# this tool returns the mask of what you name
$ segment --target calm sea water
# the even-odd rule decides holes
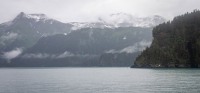
[[[120,68],[0,68],[0,93],[162,93],[200,93],[200,69],[142,69]]]

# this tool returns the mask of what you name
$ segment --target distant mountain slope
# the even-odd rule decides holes
[[[113,29],[105,28],[107,29],[92,28],[88,28],[82,29],[75,31],[72,32],[67,35],[61,34],[51,36],[47,37],[41,38],[36,45],[31,48],[33,49],[29,49],[29,52],[34,53],[34,52],[45,53],[60,53],[64,51],[64,50],[78,54],[98,54],[103,53],[107,50],[111,50],[114,49],[118,50],[133,45],[137,42],[139,42],[143,40],[150,41],[151,41],[152,36],[151,35],[151,28],[143,28],[131,27],[128,27],[124,28],[119,28]],[[48,46],[52,46],[53,47],[48,47]],[[54,49],[57,48],[57,50]]]
[[[31,65],[35,63],[31,63],[32,60],[36,60],[33,62],[41,62],[45,60],[47,62],[44,64],[41,65],[43,66],[49,66],[53,64],[56,66],[56,65],[52,60],[56,62],[62,62],[59,64],[65,64],[65,66],[111,66],[113,65],[109,65],[101,64],[99,59],[102,54],[111,53],[109,54],[123,53],[130,56],[141,51],[143,51],[137,46],[143,47],[147,47],[151,42],[152,37],[151,34],[151,28],[128,27],[123,27],[125,28],[120,28],[112,29],[108,28],[104,29],[96,28],[87,28],[74,31],[66,35],[62,34],[54,35],[46,37],[41,38],[34,46],[30,48],[17,58],[13,60],[13,63],[17,63],[29,61]],[[121,63],[117,65],[117,63],[113,62],[114,66],[129,66],[131,65],[131,61],[127,59],[128,60],[125,59],[126,62]],[[105,59],[102,55],[101,60]],[[134,57],[132,58],[128,57],[131,59],[134,59]],[[120,65],[120,64],[124,64],[125,65]],[[49,64],[47,63],[50,62]],[[20,64],[23,65],[25,64]]]
[[[175,17],[173,21],[161,24],[153,29],[153,36],[154,38],[151,46],[144,51],[143,52],[140,56],[138,56],[133,66],[131,67],[200,67],[200,11],[196,10],[195,11],[191,13],[187,13],[183,15]]]

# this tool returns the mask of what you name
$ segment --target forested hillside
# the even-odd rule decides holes
[[[190,67],[194,68],[196,67],[200,67],[200,11],[198,10],[194,10],[193,12],[178,16],[173,19],[173,21],[164,23],[159,25],[153,29],[153,38],[154,38],[151,46],[144,51],[141,55],[137,57],[132,67]]]

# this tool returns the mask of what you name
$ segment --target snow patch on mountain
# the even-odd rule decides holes
[[[26,19],[30,19],[35,21],[36,22],[41,22],[41,21],[45,23],[46,22],[48,21],[51,25],[53,23],[53,19],[49,18],[44,14],[27,14],[23,12],[22,12],[13,20],[14,22],[25,18]]]
[[[51,19],[49,18],[44,14],[26,14],[25,16],[30,19],[35,19],[36,22],[43,20],[43,21]]]
[[[69,24],[73,25],[72,30],[76,30],[84,28],[103,28],[101,29],[106,28],[112,28],[112,26],[108,24],[106,24],[99,22],[72,22]]]
[[[127,27],[153,27],[164,22],[166,22],[166,19],[162,17],[157,15],[145,17],[140,17],[134,16],[130,14],[124,13],[115,13],[117,14],[112,14],[107,16],[99,17],[97,22],[75,22],[69,23],[73,25],[72,30],[75,30],[83,28],[110,28]]]
[[[104,23],[109,24],[115,27],[152,27],[157,25],[166,21],[166,19],[162,17],[157,15],[145,17],[140,17],[134,16],[130,14],[124,13],[115,13],[117,14],[112,14],[107,16],[101,17],[99,17],[99,22],[100,22]]]

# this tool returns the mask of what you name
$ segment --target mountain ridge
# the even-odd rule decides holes
[[[91,27],[89,28],[110,28],[127,27],[153,27],[159,24],[166,22],[166,19],[158,15],[151,16],[145,17],[137,17],[130,14],[122,13],[117,13],[115,14],[110,14],[109,16],[103,17],[99,17],[97,21],[95,22],[71,22],[72,25],[74,25],[73,29],[78,29]]]
[[[99,17],[98,16],[97,21],[91,22],[61,22],[62,23],[68,24],[74,26],[70,29],[73,30],[75,30],[83,28],[109,28],[126,27],[153,27],[164,22],[166,22],[166,19],[158,15],[149,16],[145,17],[137,17],[130,14],[124,13],[114,13],[116,14],[111,14],[105,17]],[[2,24],[7,25],[9,25],[21,18],[29,18],[27,19],[35,20],[37,22],[50,22],[51,25],[54,22],[60,22],[54,19],[50,18],[44,14],[40,13],[36,14],[27,14],[23,12],[21,12],[11,21],[10,21],[2,23]]]

